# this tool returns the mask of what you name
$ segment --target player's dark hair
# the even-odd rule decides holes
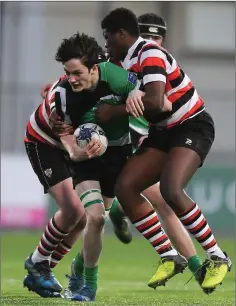
[[[161,37],[165,38],[167,29],[167,24],[165,20],[161,17],[153,13],[145,13],[147,14],[143,14],[138,17],[138,23],[144,25],[146,24],[151,25],[160,26],[160,34]],[[142,33],[142,26],[140,25],[139,26],[141,35]]]
[[[117,8],[109,13],[102,21],[101,24],[102,29],[106,29],[108,32],[115,33],[122,29],[128,32],[131,36],[138,37],[139,35],[139,30],[137,18],[133,12],[125,8]]]
[[[139,23],[150,24],[160,25],[166,27],[167,25],[165,20],[161,17],[153,13],[145,13],[147,14],[143,14],[138,17],[138,21]]]
[[[68,60],[75,59],[80,59],[84,65],[90,69],[96,64],[103,61],[106,61],[105,53],[94,38],[87,35],[83,33],[81,34],[78,32],[69,38],[63,40],[61,44],[58,48],[55,57],[56,61],[63,63],[67,62]]]

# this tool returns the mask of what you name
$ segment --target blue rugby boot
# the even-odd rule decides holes
[[[71,264],[71,276],[67,275],[66,276],[69,280],[68,284],[64,291],[64,295],[66,299],[71,299],[71,298],[73,294],[77,294],[82,288],[84,285],[84,275],[76,276],[74,267],[75,261],[75,259],[74,258]]]
[[[62,286],[60,284],[56,279],[53,274],[49,265],[49,261],[45,260],[41,262],[38,262],[34,264],[31,259],[32,255],[31,253],[30,257],[27,258],[25,262],[25,269],[29,272],[27,273],[31,276],[30,278],[26,278],[26,282],[24,279],[24,285],[29,289],[33,291],[35,291],[35,287],[48,290],[54,292],[59,292],[62,290]]]
[[[41,288],[36,281],[35,277],[32,275],[28,274],[25,278],[23,282],[25,288],[26,286],[30,292],[31,291],[32,291],[36,293],[40,296],[44,298],[63,298],[63,296],[58,292],[53,292],[46,289]]]
[[[96,290],[93,289],[86,285],[76,294],[73,294],[71,298],[71,300],[83,302],[90,302],[95,301],[96,297]]]

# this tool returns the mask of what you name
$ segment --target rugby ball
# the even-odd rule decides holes
[[[74,134],[76,138],[76,142],[79,147],[82,148],[86,147],[93,138],[97,139],[101,139],[100,140],[102,144],[102,149],[100,155],[100,156],[104,154],[106,150],[108,145],[108,141],[106,136],[105,133],[101,127],[96,124],[92,123],[85,123],[87,124],[80,125],[74,132]]]

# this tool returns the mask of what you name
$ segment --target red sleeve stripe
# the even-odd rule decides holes
[[[165,71],[166,69],[165,61],[163,59],[155,57],[149,57],[145,59],[142,63],[142,65],[140,65],[141,69],[141,73],[142,72],[145,66],[157,66],[163,68]]]
[[[165,65],[166,57],[163,52],[162,52],[159,50],[155,48],[156,49],[143,50],[145,51],[141,52],[140,58],[139,62],[141,67],[143,66],[143,62],[148,59],[152,58],[162,60],[163,64],[163,67],[166,68],[166,63]]]
[[[172,66],[173,60],[174,60],[172,56],[164,49],[156,44],[157,43],[151,42],[153,43],[147,43],[149,44],[145,45],[144,46],[140,52],[139,57],[138,57],[140,62],[140,58],[142,54],[143,53],[150,50],[159,50],[161,52],[160,55],[162,57],[164,57],[165,61],[167,64],[167,66]]]
[[[48,142],[43,138],[35,131],[34,130],[31,125],[30,121],[28,121],[27,128],[28,133],[33,137],[38,140],[39,140],[39,141],[52,145]]]

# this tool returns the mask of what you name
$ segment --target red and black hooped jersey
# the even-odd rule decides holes
[[[204,102],[197,92],[193,84],[189,78],[179,66],[174,58],[164,49],[151,40],[145,40],[140,37],[131,48],[130,48],[126,57],[120,64],[122,67],[130,71],[137,73],[138,77],[142,82],[144,86],[151,82],[160,81],[165,83],[165,94],[172,104],[172,111],[167,119],[165,114],[160,114],[160,120],[157,125],[169,128],[186,120],[204,110]]]
[[[57,86],[61,80],[61,78],[55,82],[48,91],[46,97],[36,110],[30,117],[30,119],[27,123],[26,132],[24,140],[26,142],[36,142],[40,141],[49,145],[58,147],[63,148],[59,138],[53,133],[50,127],[49,122],[49,117],[51,113],[55,108],[55,95],[57,88]]]

